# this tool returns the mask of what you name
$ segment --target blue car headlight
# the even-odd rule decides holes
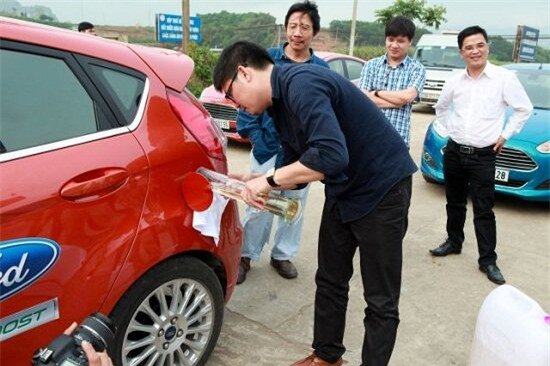
[[[448,132],[445,126],[444,127],[438,119],[435,119],[432,124],[432,126],[435,132],[439,135],[444,138],[448,137]]]
[[[542,153],[546,154],[550,153],[550,140],[547,141],[537,146],[536,150]]]

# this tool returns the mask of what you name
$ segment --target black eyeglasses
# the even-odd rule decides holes
[[[236,104],[238,104],[235,100],[232,95],[232,87],[234,82],[237,77],[238,73],[238,69],[237,69],[234,74],[229,85],[226,93],[225,94],[225,98],[230,100]]]

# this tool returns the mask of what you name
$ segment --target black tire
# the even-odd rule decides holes
[[[154,336],[151,345],[147,345],[142,354],[138,354],[135,359],[146,354],[149,348],[155,348],[151,357],[160,354],[159,359],[165,356],[169,365],[180,365],[179,357],[186,354],[194,358],[191,364],[195,366],[204,365],[216,345],[220,332],[223,320],[224,306],[222,289],[219,281],[213,270],[208,265],[195,258],[187,257],[173,259],[162,263],[150,270],[136,282],[130,288],[119,301],[111,313],[111,317],[117,328],[115,343],[110,352],[113,356],[117,366],[127,366],[126,355],[139,352],[139,348],[123,354],[123,347],[131,348],[131,342],[139,341],[140,330],[127,332],[131,322],[135,324],[157,330],[144,332],[144,339],[148,341]],[[191,294],[188,300],[191,306],[198,302],[197,308],[187,317],[177,312],[173,313],[169,308],[173,305],[179,308],[180,299],[184,305],[187,291]],[[192,329],[202,329],[201,321],[205,319],[210,320],[207,327],[210,331],[207,336],[197,339],[193,339],[202,335]],[[202,350],[197,354],[193,353],[195,348],[180,342],[190,342],[194,344],[201,344]],[[162,321],[163,317],[162,305],[159,300],[159,295],[166,300],[165,309],[167,321]],[[154,316],[142,310],[144,305],[148,305],[158,317],[156,322]],[[152,324],[140,323],[145,321],[149,315]],[[212,309],[208,316],[201,314],[208,309]],[[200,319],[194,322],[187,322],[196,317]],[[178,333],[167,340],[174,331]],[[167,350],[160,347],[169,345]],[[197,328],[192,328],[192,324],[197,324]],[[172,358],[168,358],[173,349]],[[183,306],[182,312],[188,307]],[[178,294],[184,297],[178,299]],[[149,359],[148,355],[144,361]]]

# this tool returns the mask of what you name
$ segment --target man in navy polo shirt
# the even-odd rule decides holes
[[[279,47],[271,48],[267,51],[276,64],[303,63],[317,64],[328,68],[328,64],[314,54],[310,46],[313,39],[320,29],[320,18],[316,4],[307,1],[294,3],[289,9],[285,18],[285,25],[288,41]],[[271,170],[280,167],[282,162],[282,153],[279,138],[272,119],[266,112],[259,115],[252,115],[240,110],[237,119],[237,131],[241,136],[249,138],[252,144],[252,149],[250,158],[252,174],[264,174]],[[243,242],[237,284],[245,282],[247,273],[251,269],[250,260],[257,261],[265,244],[269,242],[274,215],[270,212],[257,210],[246,206],[243,224]],[[298,271],[291,261],[297,253],[300,244],[303,221],[303,215],[293,222],[278,218],[271,256],[271,264],[283,278],[291,279],[297,277]],[[281,192],[283,196],[296,199],[305,207],[309,186],[296,190],[285,190]]]
[[[273,173],[253,178],[242,176],[247,182],[242,196],[247,203],[261,208],[269,191],[273,189],[288,189],[319,180],[325,184],[325,200],[318,241],[318,269],[316,275],[316,286],[313,353],[294,365],[341,365],[344,352],[343,340],[349,285],[353,270],[353,257],[358,246],[360,254],[360,266],[367,305],[364,320],[366,330],[363,345],[362,360],[365,365],[385,365],[389,362],[395,341],[399,319],[398,306],[401,286],[402,244],[406,230],[411,187],[411,176],[417,169],[402,138],[375,105],[353,84],[338,74],[317,65],[275,65],[266,51],[253,43],[241,41],[227,47],[220,56],[213,75],[215,89],[223,92],[248,113],[259,114],[266,110],[273,118],[282,144],[284,156],[283,166]]]

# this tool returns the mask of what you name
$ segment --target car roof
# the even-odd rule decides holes
[[[549,71],[550,69],[550,63],[512,63],[514,64],[508,64],[503,66],[507,68],[514,70],[542,70]]]
[[[315,51],[314,54],[318,57],[322,59],[327,62],[331,60],[340,58],[354,60],[363,63],[367,62],[366,61],[356,57],[344,54],[334,52],[320,51]]]
[[[160,48],[140,46],[108,39],[71,30],[5,17],[0,17],[0,37],[4,40],[9,40],[53,48],[64,51],[76,53],[98,58],[138,70],[148,74],[154,72],[165,85],[180,92],[184,89],[193,71],[194,63],[189,57],[179,52]]]

